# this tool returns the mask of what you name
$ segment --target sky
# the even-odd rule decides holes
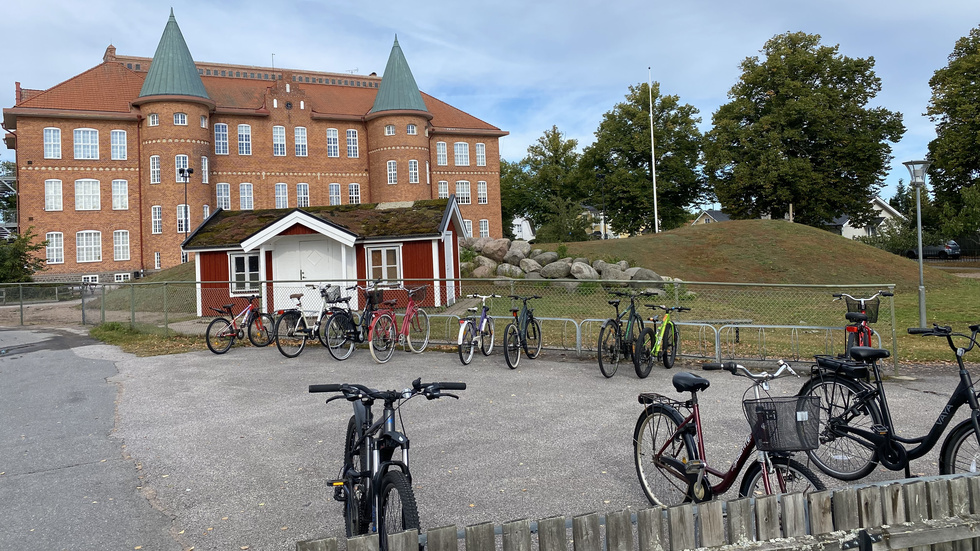
[[[2,9],[7,56],[0,64],[0,107],[13,107],[16,81],[26,88],[47,89],[100,63],[107,45],[115,45],[118,54],[152,57],[172,9],[195,61],[264,66],[305,70],[382,75],[395,35],[421,90],[510,133],[500,140],[502,158],[516,162],[553,125],[582,148],[592,143],[603,115],[624,99],[629,87],[653,79],[663,92],[699,109],[702,132],[710,129],[712,114],[729,99],[727,94],[740,76],[739,62],[758,54],[767,40],[781,33],[801,31],[822,36],[822,45],[839,46],[842,56],[872,58],[883,89],[870,104],[903,113],[906,132],[901,141],[892,145],[893,160],[881,197],[890,198],[899,179],[909,180],[903,161],[923,159],[936,127],[925,115],[931,94],[928,82],[935,71],[945,66],[956,41],[980,24],[980,0],[828,0],[805,2],[794,0],[684,0],[675,2],[623,0],[497,0],[490,2],[430,1],[248,0],[86,0],[36,0],[21,2],[7,1]],[[0,160],[14,161],[14,153],[0,144]]]

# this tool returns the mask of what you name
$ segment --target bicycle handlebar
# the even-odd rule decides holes
[[[977,345],[977,336],[980,331],[980,324],[968,326],[973,335],[952,332],[951,326],[941,326],[934,324],[932,328],[922,327],[915,327],[907,329],[908,334],[917,335],[946,337],[950,347],[954,352],[958,350],[953,341],[952,337],[962,337],[969,340],[970,344],[967,348],[963,349],[964,353],[971,351],[974,346]]]
[[[537,295],[529,296],[523,297],[525,296],[509,295],[508,294],[508,298],[512,298],[512,299],[525,301],[535,299],[541,299],[542,297]]]
[[[674,307],[669,307],[664,305],[648,304],[643,305],[652,309],[662,309],[666,311],[674,311],[678,312],[689,311],[692,309],[689,307],[684,307],[680,306]]]
[[[484,300],[490,298],[503,298],[501,297],[503,296],[494,294],[483,296],[485,295],[473,294],[469,294],[471,295],[466,295],[467,298],[478,298],[482,300]]]
[[[778,361],[779,368],[775,373],[771,374],[765,371],[757,374],[750,371],[745,367],[734,362],[714,363],[715,362],[702,364],[702,369],[710,371],[717,370],[724,370],[728,371],[734,375],[747,377],[755,381],[766,381],[790,375],[800,377],[789,364],[782,360]],[[784,375],[787,371],[789,375]]]
[[[846,297],[856,301],[868,301],[878,297],[878,296],[887,297],[891,297],[895,295],[891,292],[885,291],[879,291],[870,297],[866,298],[858,298],[846,293],[834,293],[832,296],[836,299],[840,299]]]
[[[370,388],[364,385],[351,383],[335,384],[313,384],[308,387],[309,393],[320,393],[341,392],[347,400],[352,401],[364,398],[392,401],[402,398],[407,399],[415,395],[423,395],[430,400],[445,396],[459,398],[454,395],[441,392],[445,390],[466,390],[466,383],[448,382],[436,382],[422,383],[420,378],[412,382],[412,389],[384,391]]]

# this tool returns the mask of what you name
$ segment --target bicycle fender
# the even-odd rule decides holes
[[[367,407],[359,401],[353,401],[353,405],[355,421],[357,429],[357,436],[360,438],[363,434],[363,428],[366,424],[370,424],[370,420],[367,418],[368,414]]]
[[[463,338],[467,324],[468,323],[461,323],[459,329],[457,340],[457,345],[462,345],[463,343]]]

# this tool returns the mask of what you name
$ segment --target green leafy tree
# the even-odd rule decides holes
[[[14,190],[10,190],[5,186],[0,185],[0,219],[5,220],[16,220],[17,206],[16,181],[14,181]],[[6,179],[16,177],[16,171],[15,164],[10,161],[2,161],[0,164],[0,175]]]
[[[553,194],[547,204],[548,211],[544,217],[544,223],[538,230],[536,234],[536,242],[570,242],[583,241],[588,238],[588,230],[590,223],[588,219],[582,215],[584,208],[579,201],[559,196]]]
[[[935,124],[937,137],[929,144],[929,155],[932,162],[930,169],[930,183],[933,187],[937,203],[947,216],[943,233],[948,236],[977,231],[980,227],[980,213],[974,203],[967,201],[972,196],[962,191],[976,187],[980,180],[980,75],[980,25],[970,31],[969,35],[958,40],[948,58],[948,65],[936,71],[929,82],[932,89],[932,96],[927,113]]]
[[[881,81],[873,72],[874,58],[850,58],[840,54],[837,47],[821,46],[819,36],[799,32],[778,35],[768,41],[761,52],[765,58],[750,57],[741,62],[742,76],[729,92],[730,102],[718,108],[713,117],[713,129],[705,136],[705,168],[719,200],[732,218],[784,217],[792,205],[795,221],[818,227],[846,213],[857,223],[866,224],[875,217],[869,201],[881,189],[891,156],[890,142],[897,142],[905,131],[900,113],[867,105],[881,89]]]
[[[652,231],[654,227],[654,203],[651,164],[650,101],[651,88],[646,82],[630,87],[626,99],[604,115],[596,134],[596,141],[584,151],[579,166],[580,180],[592,206],[604,209],[615,231],[634,234],[644,230]],[[661,95],[659,83],[654,83],[652,90],[657,189],[657,210],[663,230],[680,226],[688,216],[685,210],[706,200],[708,191],[703,173],[699,169],[702,136],[696,125],[701,121],[697,109],[688,104],[681,104],[678,95]]]
[[[513,238],[513,222],[516,217],[521,217],[525,215],[526,194],[528,187],[528,176],[520,162],[510,162],[501,158],[500,169],[501,211],[504,237]]]
[[[565,138],[563,133],[555,126],[548,130],[533,144],[528,147],[526,157],[517,163],[501,164],[501,179],[502,210],[504,215],[522,216],[530,220],[536,226],[544,224],[551,215],[551,200],[555,196],[575,201],[581,198],[575,171],[580,155],[575,151],[578,145],[577,140]]]
[[[33,240],[38,236],[33,233],[33,225],[24,234],[13,236],[8,240],[0,240],[0,282],[7,283],[30,282],[34,274],[44,269],[45,259],[41,257],[47,244],[46,240],[34,245]]]

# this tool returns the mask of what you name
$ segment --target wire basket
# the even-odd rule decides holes
[[[427,296],[427,290],[428,286],[426,285],[408,291],[409,296],[416,302],[420,302],[425,300]]]
[[[383,289],[379,288],[375,288],[373,289],[366,289],[364,292],[365,298],[370,305],[375,306],[383,302]]]
[[[339,286],[327,285],[322,287],[320,291],[321,295],[326,302],[337,302],[340,300],[341,290]]]
[[[819,413],[820,399],[816,396],[792,396],[788,397],[771,397],[743,400],[743,407],[758,449],[767,452],[790,452],[812,450],[818,448]]]
[[[868,323],[876,323],[878,318],[880,299],[876,297],[872,299],[864,300],[864,313],[866,313],[868,319]],[[853,299],[848,297],[844,297],[847,307],[848,312],[862,312],[861,301]]]

